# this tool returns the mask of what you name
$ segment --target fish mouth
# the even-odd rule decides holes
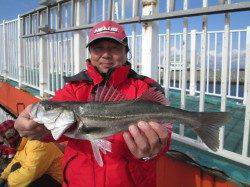
[[[63,134],[67,137],[72,138],[76,138],[77,130],[78,132],[78,127],[77,123],[72,124],[69,128],[67,128]]]
[[[73,123],[69,128],[65,130],[65,133],[69,133],[74,132],[78,129],[78,127],[77,123]]]

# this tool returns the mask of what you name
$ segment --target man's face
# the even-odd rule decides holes
[[[127,52],[125,46],[116,42],[115,42],[108,40],[99,40],[101,41],[95,43],[90,46],[90,52],[91,58],[90,56],[91,64],[94,66],[102,73],[107,73],[110,68],[119,66],[123,65],[126,61],[127,57]]]

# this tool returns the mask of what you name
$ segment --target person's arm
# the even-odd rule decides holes
[[[1,172],[0,178],[5,180],[9,177],[8,176],[11,172],[12,165],[16,163],[17,161],[15,158],[15,156],[12,160],[7,166],[2,173]]]
[[[40,177],[47,171],[54,159],[53,151],[54,150],[50,149],[50,145],[49,143],[45,143],[34,140],[29,140],[31,141],[28,141],[25,147],[25,150],[22,150],[27,152],[27,155],[25,159],[25,162],[22,163],[21,168],[20,168],[13,172],[9,174],[7,179],[8,185],[13,186],[26,186],[33,181]]]

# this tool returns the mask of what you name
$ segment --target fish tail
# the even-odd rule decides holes
[[[229,114],[225,112],[214,112],[208,113],[210,112],[206,112],[204,113],[200,113],[198,116],[197,121],[199,124],[200,125],[195,127],[197,128],[194,128],[195,131],[201,139],[211,150],[216,151],[219,147],[219,128],[224,125],[226,124],[226,123],[229,119]]]

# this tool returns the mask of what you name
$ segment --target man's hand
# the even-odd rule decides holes
[[[125,132],[123,135],[125,141],[129,149],[134,156],[139,159],[147,157],[153,157],[157,155],[162,149],[162,148],[166,146],[167,142],[168,133],[167,128],[158,123],[152,122],[147,123],[143,121],[142,121],[138,123],[138,126],[132,124],[129,128],[129,132]]]
[[[32,105],[30,105],[26,107],[18,117],[15,122],[14,126],[17,131],[19,132],[20,136],[29,138],[30,139],[34,139],[39,140],[45,135],[49,133],[49,131],[44,127],[46,126],[37,123],[31,119],[30,120],[30,115],[29,113]]]

